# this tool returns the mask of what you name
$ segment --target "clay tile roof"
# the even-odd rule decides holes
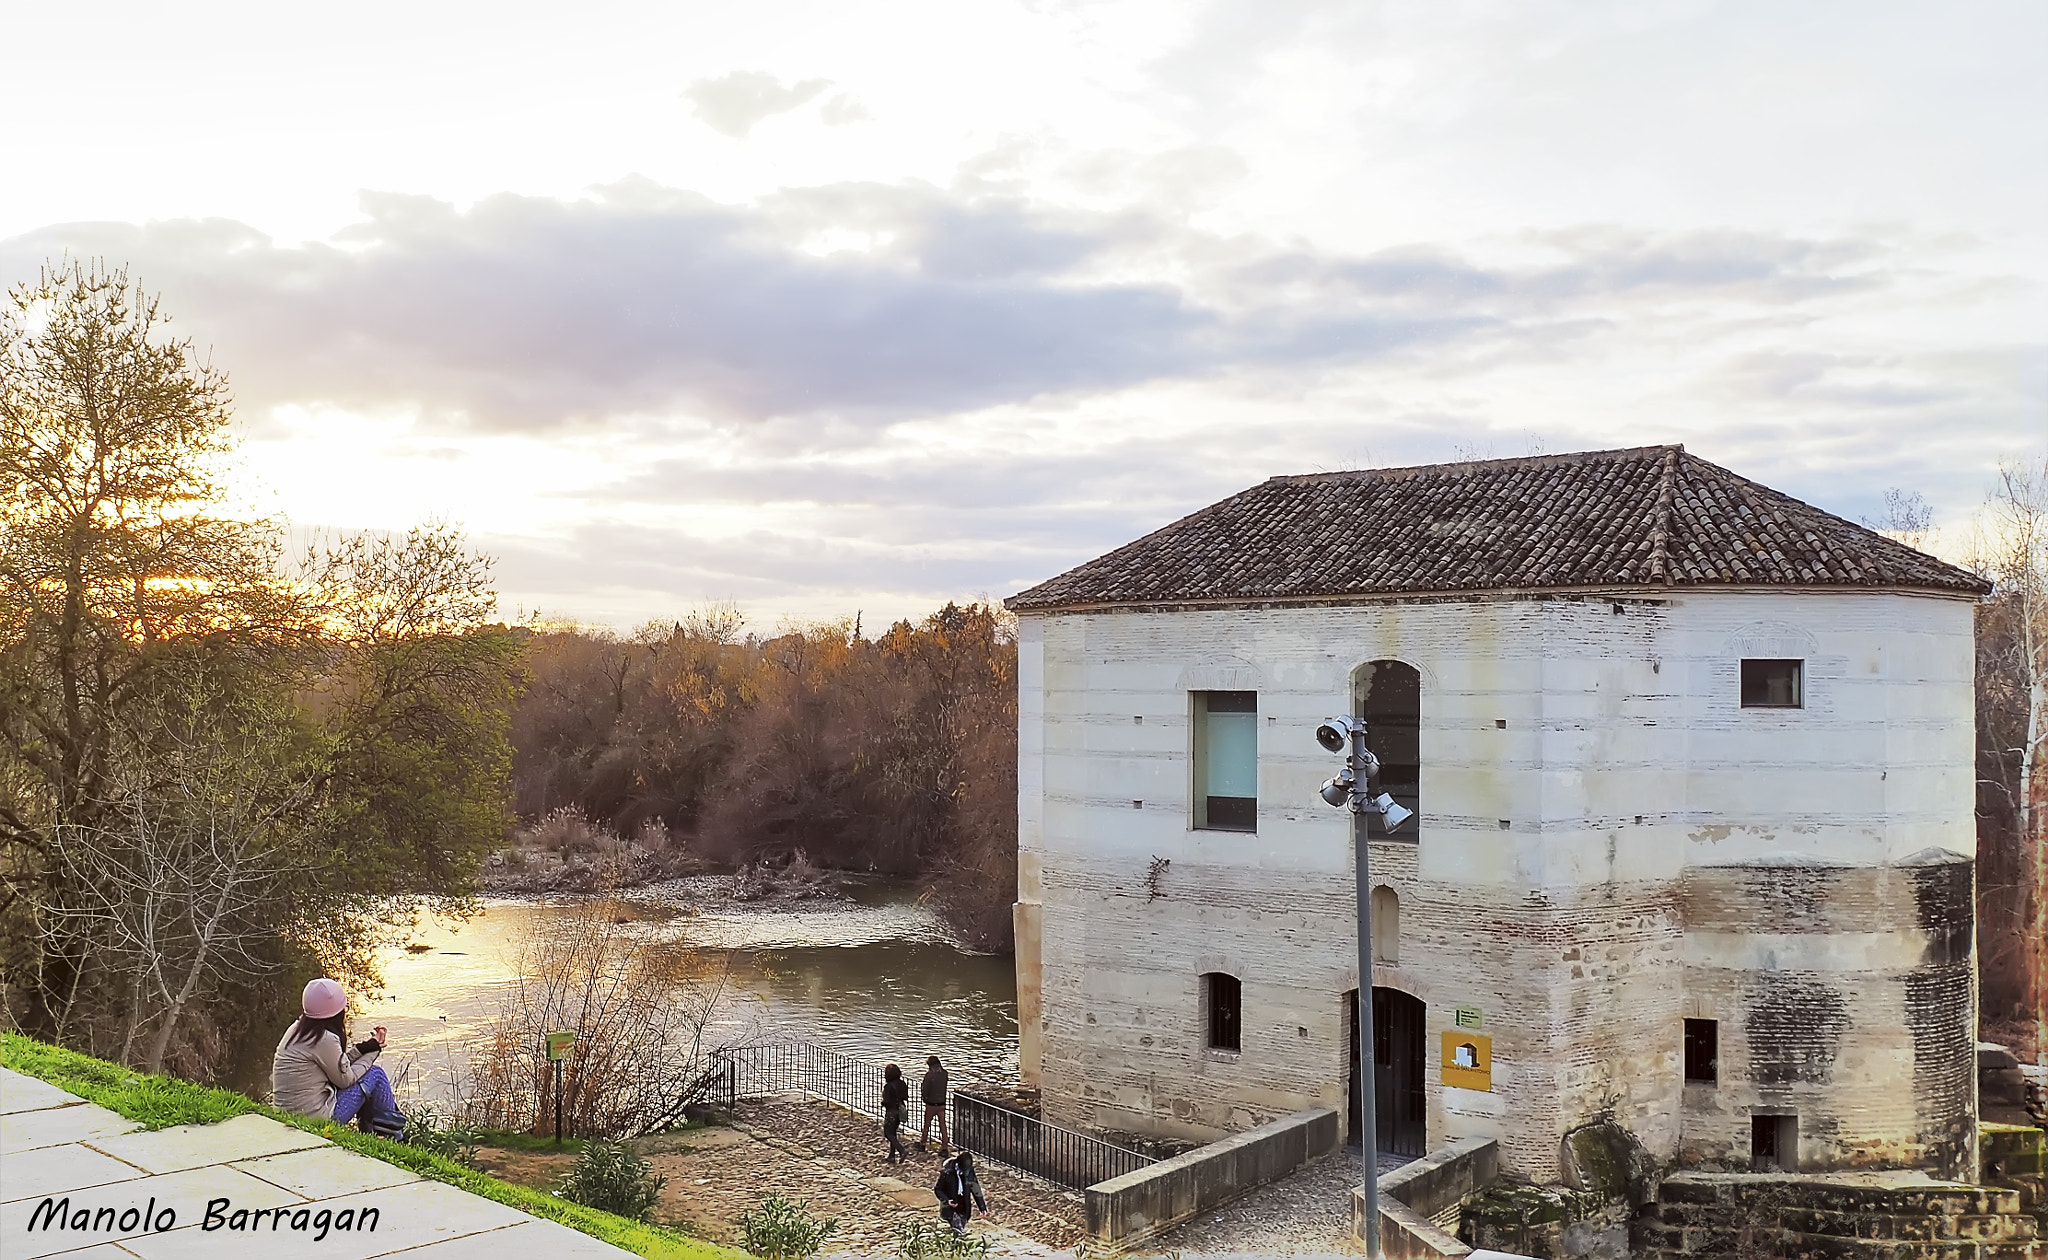
[[[1278,602],[1407,593],[1583,588],[1722,586],[1904,588],[1975,596],[1990,588],[1978,577],[1669,445],[1489,461],[1275,477],[1008,599],[1012,610],[1215,601]]]

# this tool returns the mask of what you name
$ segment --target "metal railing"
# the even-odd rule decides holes
[[[870,1118],[880,1119],[880,1097],[884,1078],[882,1066],[807,1042],[734,1046],[710,1052],[711,1071],[717,1075],[710,1094],[730,1114],[737,1101],[795,1094],[820,1098]]]
[[[949,1091],[952,1146],[1075,1190],[1157,1163],[1154,1158],[1054,1125],[972,1093]],[[732,1046],[710,1052],[708,1097],[729,1114],[740,1100],[796,1095],[821,1099],[879,1121],[883,1065],[806,1042]],[[912,1106],[913,1123],[921,1112]]]
[[[955,1091],[951,1095],[952,1138],[955,1146],[1075,1190],[1158,1163],[1154,1158],[1043,1121],[976,1095]]]

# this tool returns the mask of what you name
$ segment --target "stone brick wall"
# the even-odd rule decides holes
[[[2022,1211],[2016,1191],[1873,1174],[1774,1176],[1686,1172],[1664,1180],[1656,1206],[1635,1223],[1631,1253],[1646,1260],[1688,1260],[1693,1256],[1784,1257],[1812,1260],[2041,1260],[2048,1252],[2038,1238],[2038,1221]]]
[[[1344,993],[1358,985],[1350,820],[1315,796],[1335,762],[1312,739],[1317,720],[1348,708],[1354,670],[1375,659],[1405,660],[1422,674],[1421,819],[1416,841],[1373,844],[1374,879],[1400,896],[1399,962],[1376,966],[1374,981],[1425,1001],[1429,1143],[1495,1137],[1510,1173],[1553,1179],[1560,1135],[1610,1109],[1657,1156],[1728,1151],[1746,1099],[1730,1093],[1694,1132],[1681,1071],[1682,1019],[1776,1009],[1746,994],[1799,994],[1800,971],[1823,971],[1843,997],[1842,1047],[1828,1080],[1794,1082],[1835,1127],[1814,1150],[1904,1160],[1960,1139],[1952,1045],[1970,1001],[1968,921],[1956,924],[1955,861],[1974,852],[1970,608],[1966,602],[1879,593],[1691,593],[1665,601],[1600,597],[1086,613],[1024,617],[1020,629],[1019,979],[1024,1071],[1051,1121],[1206,1139],[1318,1104],[1345,1111]],[[1257,834],[1191,830],[1190,690],[1259,692],[1259,812]],[[1839,868],[1890,871],[1866,921],[1852,931],[1764,931],[1778,904],[1703,868],[1782,871],[1783,900]],[[1493,1092],[1444,1087],[1435,1052],[1457,1006],[1479,1007],[1493,1050]],[[1736,674],[1745,655],[1806,660],[1806,706],[1799,710],[1741,709]],[[1243,1046],[1231,1055],[1204,1045],[1199,976],[1225,970],[1243,982]],[[1915,1084],[1906,1101],[1861,1109],[1820,1099],[1866,1088],[1865,1067],[1903,1068]],[[1798,942],[1803,963],[1740,943],[1744,932]]]
[[[1975,1178],[1975,1022],[1971,996],[1971,864],[1934,850],[1922,859],[1884,867],[1788,867],[1761,863],[1691,868],[1684,879],[1687,1014],[1719,1020],[1721,1081],[1685,1087],[1682,1157],[1689,1166],[1749,1168],[1749,1117],[1757,1110],[1797,1114],[1800,1168],[1923,1167],[1952,1178]]]

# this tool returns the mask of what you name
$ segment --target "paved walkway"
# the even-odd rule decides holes
[[[410,1260],[499,1260],[527,1256],[580,1260],[631,1255],[598,1239],[334,1145],[323,1138],[253,1114],[206,1126],[179,1126],[152,1132],[38,1080],[0,1068],[0,1255],[17,1260],[67,1253],[78,1260],[219,1260],[223,1257],[261,1256],[268,1260],[359,1260],[401,1252]],[[68,1214],[60,1226],[51,1219],[60,1204]]]
[[[1363,1181],[1363,1163],[1357,1147],[1346,1147],[1283,1178],[1244,1195],[1217,1210],[1166,1233],[1152,1245],[1156,1251],[1188,1258],[1314,1256],[1357,1254],[1363,1251],[1350,1243],[1351,1191]],[[1378,1160],[1382,1176],[1408,1162],[1407,1157],[1381,1153]]]

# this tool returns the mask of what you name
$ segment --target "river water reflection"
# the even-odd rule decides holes
[[[853,902],[739,905],[722,901],[723,880],[692,880],[635,892],[625,904],[626,930],[649,947],[691,946],[732,953],[730,980],[713,1022],[714,1042],[810,1041],[874,1060],[895,1059],[915,1078],[926,1054],[937,1053],[959,1081],[1014,1082],[1017,1068],[1016,994],[1012,958],[962,952],[936,917],[902,888],[875,884],[859,889]],[[524,931],[564,911],[565,901],[489,900],[480,916],[458,925],[423,924],[408,944],[379,953],[387,991],[364,1010],[361,1025],[387,1025],[392,1042],[387,1064],[408,1069],[402,1092],[440,1100],[457,1091],[469,1045],[490,1022],[517,967]]]

